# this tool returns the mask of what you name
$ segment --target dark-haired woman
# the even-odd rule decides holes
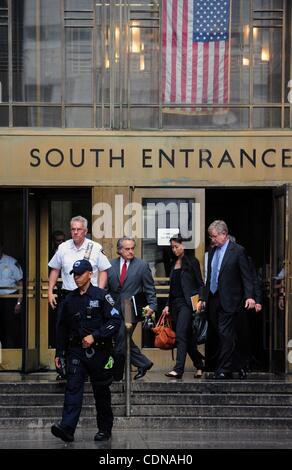
[[[175,324],[177,344],[177,355],[175,367],[165,376],[175,378],[181,378],[184,372],[186,357],[187,352],[193,361],[194,366],[197,370],[194,377],[201,377],[203,372],[203,357],[197,349],[192,330],[192,308],[191,297],[199,292],[200,288],[204,285],[198,260],[194,257],[190,257],[186,255],[182,237],[179,234],[170,239],[171,247],[173,253],[175,257],[175,261],[172,267],[170,275],[170,291],[167,306],[164,308],[163,313],[170,314]]]

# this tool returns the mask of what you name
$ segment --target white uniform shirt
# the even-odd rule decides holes
[[[61,275],[63,284],[61,288],[68,290],[73,290],[77,288],[76,284],[75,284],[73,275],[69,274],[72,269],[74,262],[84,258],[85,251],[89,242],[93,243],[91,254],[89,260],[92,266],[93,270],[92,284],[97,286],[98,278],[98,271],[103,271],[109,269],[111,266],[107,258],[102,251],[102,246],[98,243],[86,238],[80,248],[77,248],[72,239],[66,241],[59,245],[58,249],[54,255],[48,263],[49,267],[61,270]]]
[[[5,287],[10,286],[15,286],[23,277],[23,273],[21,268],[16,259],[10,256],[3,254],[0,260],[0,295],[5,295],[15,293],[17,290],[17,288],[9,289],[2,289],[1,286]]]

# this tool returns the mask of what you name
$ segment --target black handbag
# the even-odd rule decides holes
[[[208,321],[204,312],[200,313],[196,311],[193,312],[192,324],[193,332],[195,340],[197,345],[203,344],[206,342],[208,327]]]

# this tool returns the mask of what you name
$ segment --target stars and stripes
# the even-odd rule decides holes
[[[201,104],[221,104],[228,103],[229,97],[229,67],[230,57],[229,45],[231,0],[162,0],[162,98],[163,104],[180,104],[184,105]]]

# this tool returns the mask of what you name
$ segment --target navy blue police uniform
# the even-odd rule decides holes
[[[88,290],[81,295],[79,289],[75,289],[64,299],[63,306],[57,326],[57,342],[56,357],[66,356],[66,370],[67,380],[61,426],[65,433],[65,439],[59,435],[63,440],[73,440],[74,433],[78,422],[82,406],[84,383],[89,374],[95,400],[97,426],[101,436],[110,437],[113,424],[113,415],[111,405],[111,398],[110,385],[113,379],[112,374],[113,361],[112,350],[112,337],[118,332],[121,322],[121,316],[114,304],[112,297],[104,290],[90,284]],[[92,346],[87,348],[82,347],[82,340],[86,335],[91,335],[95,338]]]

